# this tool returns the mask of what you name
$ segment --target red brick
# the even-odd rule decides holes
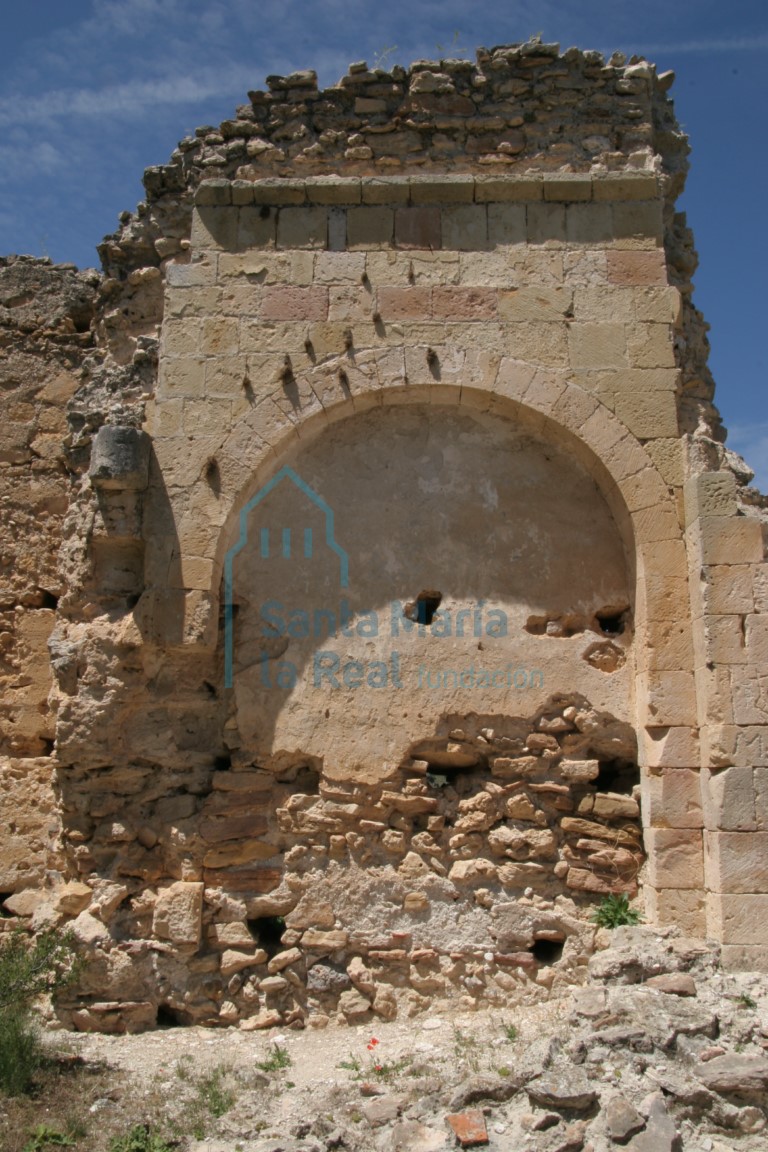
[[[264,294],[261,310],[261,318],[267,320],[283,321],[302,320],[326,320],[328,315],[328,289],[323,287],[293,287],[281,286],[267,289]]]
[[[494,289],[478,287],[469,288],[455,287],[434,287],[432,294],[432,308],[434,318],[443,318],[451,320],[478,320],[495,319],[497,310],[497,293]]]
[[[627,286],[634,285],[666,285],[668,281],[664,253],[662,249],[646,250],[628,250],[616,249],[607,251],[607,272],[608,280],[611,284]]]
[[[408,958],[406,951],[403,949],[392,948],[394,949],[373,949],[368,952],[368,958],[374,961],[395,963],[404,961]]]
[[[409,288],[389,287],[380,289],[378,293],[378,302],[379,310],[384,320],[431,319],[431,305],[432,289],[427,287]]]
[[[494,953],[494,962],[501,967],[536,967],[536,962],[535,957],[530,952],[525,951],[510,953]]]
[[[482,1112],[478,1110],[469,1110],[462,1113],[447,1115],[447,1121],[463,1148],[485,1145],[489,1142],[485,1120]]]
[[[439,206],[425,205],[397,209],[395,216],[395,243],[397,247],[427,249],[433,250],[441,248],[441,219]]]

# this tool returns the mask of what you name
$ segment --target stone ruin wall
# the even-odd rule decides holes
[[[7,922],[71,924],[91,956],[81,983],[59,1016],[80,1029],[132,1030],[164,1023],[316,1024],[417,1011],[445,996],[468,1005],[539,996],[582,978],[595,935],[588,914],[600,893],[642,890],[648,919],[719,941],[729,964],[763,968],[766,923],[768,570],[764,562],[762,498],[748,487],[749,472],[725,450],[706,361],[706,327],[690,300],[695,257],[685,221],[673,208],[685,178],[687,149],[667,94],[671,81],[646,63],[534,43],[386,72],[353,65],[337,87],[319,92],[313,72],[273,78],[227,121],[181,142],[169,164],[145,172],[146,200],[100,248],[104,276],[12,257],[0,269],[7,422],[3,430],[3,593],[2,799],[7,836],[0,861]],[[227,688],[222,577],[244,507],[282,467],[294,467],[332,502],[353,572],[365,573],[356,611],[439,587],[454,618],[487,594],[510,621],[505,650],[542,678],[488,698],[452,682],[442,693],[336,692],[312,684],[266,699],[248,641],[258,635],[257,581],[295,603],[307,584],[293,563],[268,573],[257,556],[237,592],[235,684]],[[268,667],[287,655],[308,669],[314,645],[299,638],[268,652]],[[450,668],[477,647],[454,635],[433,657]],[[344,660],[368,660],[371,640],[333,648]],[[401,642],[406,667],[431,640],[409,633]],[[423,522],[397,516],[418,491]],[[428,502],[436,472],[451,508]],[[508,452],[516,489],[493,469]],[[496,485],[482,521],[471,512]],[[537,554],[514,569],[532,535]]]

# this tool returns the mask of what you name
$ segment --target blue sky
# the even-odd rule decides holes
[[[199,125],[228,118],[250,88],[263,88],[266,75],[314,67],[323,85],[335,83],[351,61],[385,56],[388,65],[444,55],[473,55],[476,46],[516,42],[536,33],[566,46],[641,53],[678,76],[673,90],[677,115],[693,144],[692,167],[682,204],[694,229],[701,261],[694,298],[711,325],[712,365],[730,445],[745,456],[768,491],[768,352],[765,341],[768,252],[766,114],[768,110],[768,4],[757,0],[558,0],[262,0],[28,0],[24,3],[4,3],[0,47],[0,253],[27,252],[85,266],[96,264],[95,244],[117,225],[117,215],[142,198],[141,175],[145,166],[165,162],[178,140]]]

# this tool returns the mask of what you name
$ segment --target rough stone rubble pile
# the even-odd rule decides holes
[[[432,1011],[409,1022],[385,1023],[369,1015],[352,1035],[322,1032],[322,1055],[315,1035],[275,1037],[291,1058],[289,1070],[266,1075],[253,1069],[263,1055],[253,1050],[253,1038],[237,1033],[226,1050],[236,1103],[193,1152],[226,1152],[236,1140],[244,1152],[322,1152],[345,1148],[353,1152],[438,1152],[457,1147],[486,1147],[495,1152],[529,1148],[538,1152],[612,1152],[623,1147],[638,1152],[760,1152],[765,1144],[768,1073],[768,984],[761,976],[724,975],[715,950],[672,929],[660,933],[641,927],[599,932],[598,949],[587,964],[585,985],[544,1006],[511,1008],[445,1018]],[[87,1057],[109,1056],[119,1067],[137,1069],[137,1091],[147,1077],[169,1089],[169,1115],[184,1107],[184,1085],[171,1076],[173,1061],[162,1058],[166,1042],[189,1068],[203,1068],[203,1051],[193,1031],[155,1036],[148,1069],[143,1037],[81,1037],[77,1048]],[[206,1049],[205,1060],[216,1060],[219,1045]]]

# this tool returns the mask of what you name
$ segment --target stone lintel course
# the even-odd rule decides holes
[[[248,186],[254,190],[249,201],[260,205],[343,204],[401,205],[549,201],[568,203],[594,201],[599,203],[632,202],[634,213],[636,201],[655,202],[659,195],[659,180],[653,173],[639,172],[635,174],[608,174],[596,177],[585,174],[562,175],[554,173],[525,176],[474,176],[470,174],[365,178],[333,176],[283,179],[229,180],[216,178],[202,181],[195,190],[195,204],[199,207],[223,207],[235,204],[248,204]]]

